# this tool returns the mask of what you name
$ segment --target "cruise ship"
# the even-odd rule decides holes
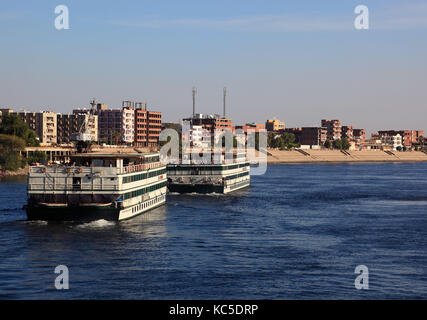
[[[193,163],[185,164],[186,161],[181,161],[181,164],[168,164],[167,169],[168,181],[167,185],[170,192],[183,193],[213,193],[226,194],[250,186],[250,164],[244,153],[237,154],[229,161],[225,161],[223,158],[218,161],[210,161],[205,163]]]
[[[118,153],[110,154],[90,153],[72,155],[69,165],[30,166],[28,176],[28,185],[27,189],[28,201],[25,207],[28,220],[46,220],[70,221],[78,220],[91,221],[101,219],[117,221],[131,218],[164,204],[166,200],[167,185],[166,168],[160,161],[158,153],[143,154],[137,153]]]

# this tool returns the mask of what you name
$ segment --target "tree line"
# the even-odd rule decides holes
[[[5,114],[0,117],[0,168],[3,170],[7,170],[14,171],[24,167],[28,164],[36,162],[42,162],[46,160],[46,154],[42,152],[35,152],[27,158],[22,157],[19,152],[25,149],[25,147],[36,146],[40,145],[39,141],[35,132],[29,128],[25,122],[17,115],[13,114]]]

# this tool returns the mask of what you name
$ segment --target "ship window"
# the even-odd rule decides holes
[[[81,190],[81,177],[73,177],[73,190]]]

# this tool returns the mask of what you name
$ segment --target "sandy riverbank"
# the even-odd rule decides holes
[[[307,150],[301,151],[294,150],[290,151],[268,150],[268,155],[267,159],[269,164],[292,163],[331,163],[354,162],[427,162],[427,154],[419,151],[411,151],[401,152],[397,151],[389,152],[385,152],[380,150],[362,151],[350,151],[342,152],[338,150]]]

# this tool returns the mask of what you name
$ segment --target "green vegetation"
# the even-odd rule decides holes
[[[40,144],[38,140],[35,132],[29,128],[25,122],[21,120],[20,116],[13,114],[6,114],[1,117],[0,130],[0,134],[11,135],[24,139],[25,146],[39,146]]]
[[[35,151],[28,154],[27,163],[31,165],[31,164],[36,163],[46,163],[47,161],[47,155],[45,152],[39,151]]]
[[[23,139],[13,135],[0,134],[0,165],[2,169],[14,171],[25,166],[25,160],[20,156],[19,152],[25,148],[25,142]]]
[[[34,131],[29,128],[25,122],[21,120],[19,116],[14,114],[6,114],[1,117],[0,128],[0,163],[1,169],[6,170],[15,171],[21,168],[25,167],[26,163],[41,162],[46,160],[46,154],[42,152],[35,152],[27,159],[26,159],[20,155],[20,151],[24,150],[26,146],[39,146],[40,144]]]
[[[350,144],[348,139],[346,138],[342,138],[344,139],[338,139],[333,141],[332,145],[334,149],[343,150],[348,150],[350,148]]]
[[[290,149],[296,148],[300,146],[300,144],[295,142],[296,141],[295,136],[294,134],[290,133],[286,133],[279,135],[278,135],[274,133],[269,133],[267,139],[267,146],[270,148],[277,148],[281,150]]]

